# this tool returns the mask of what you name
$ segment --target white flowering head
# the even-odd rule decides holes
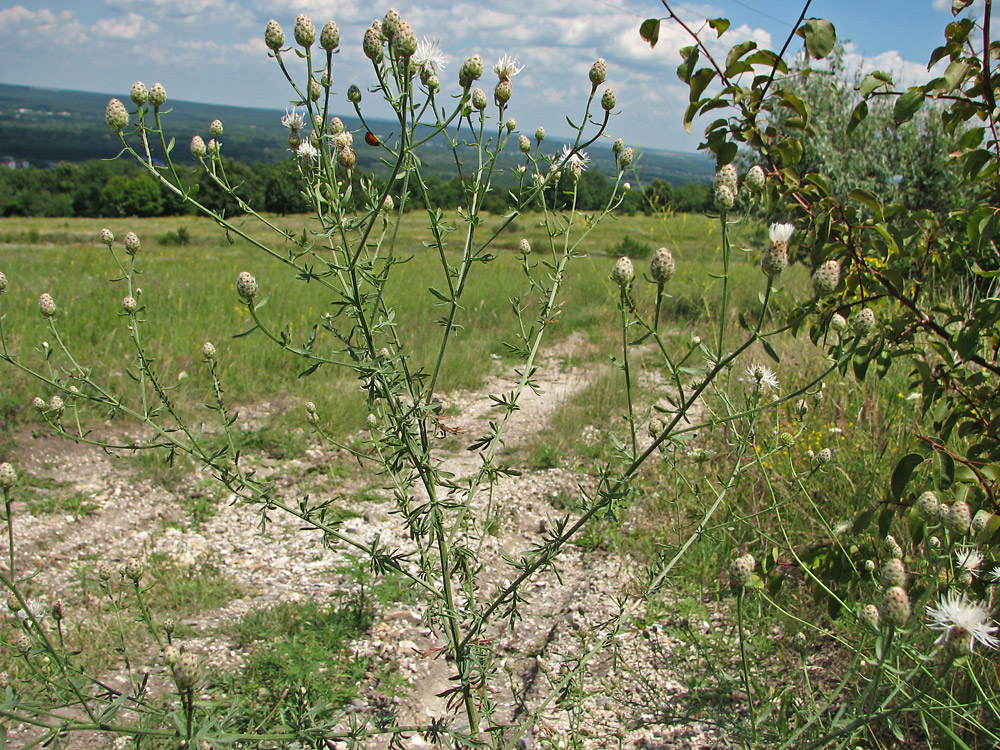
[[[440,43],[439,39],[435,38],[430,39],[425,36],[417,45],[416,50],[411,59],[414,64],[420,66],[427,75],[435,74],[439,74],[446,65],[446,58]]]
[[[970,576],[975,575],[982,564],[984,560],[983,556],[976,548],[958,548],[954,553],[956,566],[960,572],[968,573]]]
[[[574,151],[568,144],[563,146],[562,153],[553,157],[553,168],[559,170],[566,170],[577,177],[585,170],[590,162],[588,155],[582,151]]]
[[[763,391],[777,391],[780,386],[779,380],[775,373],[767,367],[759,362],[755,362],[747,367],[747,375],[751,385],[752,392],[757,393]]]
[[[318,155],[318,151],[309,140],[304,140],[299,145],[296,151],[297,156],[304,162],[310,164],[315,160]]]
[[[965,593],[959,594],[952,590],[938,599],[937,604],[927,606],[928,628],[942,631],[936,643],[955,642],[972,652],[976,641],[989,648],[996,649],[1000,644],[996,634],[998,630],[996,625],[991,624],[988,606],[980,602],[973,602],[968,599]]]
[[[505,53],[497,62],[494,66],[494,72],[497,74],[500,81],[509,81],[523,70],[523,66],[518,66],[515,58]]]
[[[287,128],[293,133],[297,133],[305,125],[305,114],[294,108],[290,110],[286,110],[286,114],[281,119],[281,124]]]
[[[779,242],[787,244],[790,240],[795,230],[794,224],[788,223],[775,223],[770,226],[769,231],[769,238],[772,243]]]

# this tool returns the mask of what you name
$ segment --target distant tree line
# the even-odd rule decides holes
[[[174,195],[136,165],[121,161],[94,160],[81,163],[62,163],[51,168],[0,169],[0,216],[80,217],[147,217],[181,215],[190,212]],[[281,215],[306,212],[307,205],[299,189],[300,180],[294,162],[246,164],[225,158],[224,165],[229,182],[237,187],[238,196],[257,210]],[[623,214],[650,213],[666,210],[681,212],[700,211],[711,207],[711,191],[708,185],[692,182],[679,187],[657,178],[643,188],[635,187],[626,197],[620,209]],[[607,204],[614,186],[613,180],[595,170],[588,170],[581,179],[576,200],[577,209],[587,211],[598,210]],[[237,202],[217,185],[192,170],[189,183],[202,182],[196,199],[212,209],[230,215],[241,213]],[[432,175],[424,179],[435,208],[456,208],[463,200],[466,188],[458,178],[446,181]],[[512,186],[498,188],[484,197],[484,207],[488,212],[501,213],[513,206]],[[562,183],[551,186],[549,199],[559,205],[568,202],[569,186],[564,176]],[[407,202],[408,209],[424,208],[421,194],[412,190]],[[364,200],[364,193],[356,183],[354,195],[359,204]],[[378,181],[378,176],[355,174],[358,184],[363,177]]]

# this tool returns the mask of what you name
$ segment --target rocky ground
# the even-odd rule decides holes
[[[96,507],[88,514],[19,515],[15,523],[19,568],[38,572],[32,583],[33,592],[59,592],[70,613],[83,605],[76,594],[81,571],[93,571],[96,560],[120,561],[158,551],[188,570],[211,561],[243,594],[184,619],[181,644],[213,668],[238,671],[246,656],[244,648],[227,633],[249,612],[279,603],[327,598],[357,585],[357,577],[346,572],[353,560],[345,551],[323,549],[297,519],[273,513],[265,535],[259,533],[257,512],[221,494],[211,516],[196,524],[186,522],[177,496],[206,484],[196,472],[171,490],[123,468],[122,461],[94,447],[24,433],[16,459],[24,473],[66,481]],[[527,713],[551,699],[551,686],[577,655],[591,651],[582,687],[584,696],[571,722],[587,747],[703,748],[728,746],[726,732],[706,722],[669,719],[684,702],[688,671],[697,658],[694,648],[655,623],[639,628],[627,617],[616,637],[618,658],[598,643],[620,610],[619,601],[638,612],[633,583],[639,571],[634,560],[609,553],[570,547],[561,559],[559,579],[552,572],[537,575],[529,584],[524,616],[512,631],[501,626],[494,632],[510,683],[498,694],[502,721],[523,721]],[[352,645],[358,655],[375,654],[398,665],[399,674],[412,688],[397,700],[401,722],[421,723],[448,715],[449,708],[439,695],[452,684],[452,665],[433,654],[445,643],[428,624],[421,603],[384,604],[369,634]],[[500,481],[495,500],[502,510],[499,531],[485,541],[482,556],[486,583],[496,583],[511,574],[500,553],[516,556],[525,551],[560,511],[554,503],[593,483],[591,475],[567,469],[528,470]],[[587,369],[550,366],[538,371],[542,394],[526,391],[505,443],[513,452],[542,427],[556,409],[589,381]],[[281,497],[295,501],[303,494],[329,492],[332,479],[315,469],[338,459],[333,449],[316,445],[290,461],[253,457],[261,475],[274,477]],[[368,542],[377,535],[392,547],[409,547],[401,517],[390,512],[393,504],[375,493],[351,495],[356,516],[345,522],[344,530]],[[491,403],[487,394],[510,389],[513,372],[503,372],[476,393],[451,394],[445,405],[460,444],[481,433]],[[520,741],[519,747],[560,746],[570,729],[570,717],[550,703],[535,726]],[[458,448],[445,462],[445,469],[463,477],[478,466],[476,454]],[[150,654],[152,688],[169,684],[160,653]],[[36,736],[24,727],[9,726],[10,747],[25,746]],[[67,747],[98,748],[108,743],[100,736],[70,738]],[[370,711],[374,695],[364,691],[351,710]],[[407,741],[415,748],[431,746],[416,734]],[[693,623],[694,628],[719,628],[719,621]],[[555,365],[561,352],[550,352],[548,364]],[[113,673],[108,682],[125,679]]]

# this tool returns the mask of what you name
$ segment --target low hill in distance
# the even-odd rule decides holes
[[[0,157],[24,160],[36,166],[113,157],[120,149],[119,141],[104,122],[104,109],[111,95],[104,94],[23,86],[0,83]],[[223,154],[245,163],[274,162],[288,158],[287,130],[280,124],[281,110],[224,106],[169,100],[171,112],[163,117],[166,131],[178,140],[173,154],[178,161],[191,163],[187,141],[196,133],[208,140],[208,124],[217,117],[224,122]],[[704,155],[642,148],[636,164],[636,172],[643,184],[655,179],[662,179],[675,185],[710,181],[714,171],[713,163]],[[447,179],[453,175],[453,156],[442,139],[433,139],[420,151],[423,162],[437,176]],[[606,174],[614,173],[613,155],[608,142],[587,148],[594,168]],[[370,171],[381,171],[380,150],[364,146],[360,138],[356,142],[360,168]],[[515,143],[509,143],[500,161],[505,171],[522,162]],[[371,120],[369,124],[377,136],[391,137],[395,123],[385,120]],[[567,141],[551,136],[545,140],[546,152],[558,152]],[[361,122],[354,115],[340,114],[347,127],[353,131],[361,129]]]

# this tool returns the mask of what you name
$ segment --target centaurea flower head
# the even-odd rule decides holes
[[[429,74],[438,74],[446,65],[446,58],[438,38],[431,39],[424,37],[418,44],[415,52],[411,59],[414,64],[420,66],[423,70]]]
[[[281,124],[289,129],[293,133],[297,133],[305,125],[305,114],[294,108],[290,110],[286,110],[286,114],[281,119]]]
[[[983,556],[976,548],[957,548],[954,553],[956,566],[963,572],[974,575],[982,564],[984,560]]]
[[[509,81],[523,70],[523,66],[518,66],[515,58],[505,53],[497,62],[494,66],[494,70],[498,76],[500,81]]]
[[[943,631],[936,641],[937,644],[954,641],[963,648],[967,645],[970,653],[977,641],[988,648],[997,649],[1000,643],[996,635],[998,627],[990,624],[988,606],[982,603],[970,601],[965,593],[958,594],[952,590],[940,597],[936,605],[927,606],[928,628]]]
[[[755,392],[777,390],[780,386],[779,380],[774,372],[760,362],[750,364],[747,368],[747,374],[750,380],[752,391]]]

